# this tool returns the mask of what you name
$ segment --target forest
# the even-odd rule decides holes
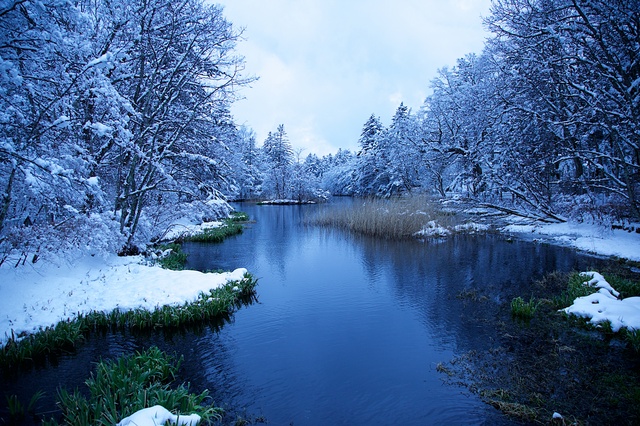
[[[450,67],[442,67],[428,89],[430,94],[416,112],[400,103],[388,127],[373,113],[366,111],[357,153],[345,150],[320,158],[294,149],[283,124],[275,124],[265,141],[258,141],[250,126],[236,126],[229,107],[255,78],[244,74],[244,59],[234,50],[243,33],[225,19],[222,7],[199,0],[40,0],[10,0],[0,3],[0,264],[33,261],[62,249],[133,253],[154,239],[174,219],[187,216],[202,220],[228,214],[228,200],[265,199],[323,200],[332,195],[389,197],[412,192],[459,199],[545,221],[589,221],[608,225],[640,221],[640,8],[635,0],[494,0],[485,24],[491,33],[481,54],[469,54]]]

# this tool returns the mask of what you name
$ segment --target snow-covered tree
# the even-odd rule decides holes
[[[84,1],[72,2],[16,0],[4,3],[0,8],[0,131],[0,241],[4,257],[16,252],[29,253],[47,251],[47,245],[122,244],[132,247],[142,222],[149,232],[157,219],[149,217],[150,207],[218,197],[228,171],[225,144],[233,127],[228,113],[235,89],[247,81],[240,76],[243,62],[233,51],[238,34],[223,17],[221,7],[206,5],[201,0],[184,0],[178,3],[162,0],[140,1]],[[168,212],[172,209],[158,208],[155,213]]]
[[[293,155],[293,151],[283,124],[279,124],[275,133],[269,132],[268,136],[264,142],[262,148],[264,155],[266,167],[263,184],[263,196],[281,199],[288,197],[291,192],[291,183],[292,165],[294,161]]]
[[[358,195],[363,195],[372,194],[376,192],[373,186],[377,176],[380,172],[380,167],[384,166],[380,164],[381,156],[378,143],[378,139],[384,128],[379,118],[372,114],[365,123],[358,141],[360,149],[357,155],[358,157],[353,174],[353,192]]]
[[[599,204],[606,203],[609,211],[614,205],[620,216],[640,218],[640,160],[639,141],[640,87],[638,80],[640,65],[640,51],[638,47],[640,9],[636,1],[572,0],[539,1],[511,0],[494,2],[487,24],[495,36],[490,45],[491,51],[500,63],[504,73],[513,83],[514,95],[507,98],[511,107],[524,116],[544,127],[543,134],[552,150],[547,153],[549,166],[558,177],[559,190],[570,198],[580,197],[580,203],[592,206],[595,210]]]

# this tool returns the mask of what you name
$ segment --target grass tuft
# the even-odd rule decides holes
[[[566,307],[572,305],[577,298],[587,296],[598,291],[598,289],[584,284],[587,280],[584,276],[577,272],[575,272],[569,275],[567,286],[560,296],[553,297],[553,303],[558,310]]]
[[[624,339],[627,343],[631,349],[633,349],[636,353],[640,353],[640,330],[631,329],[625,328],[623,332],[624,334]]]
[[[172,270],[183,270],[185,266],[187,259],[187,253],[184,253],[181,249],[181,245],[176,243],[171,243],[173,244],[161,245],[159,248],[164,251],[169,250],[168,254],[159,258],[157,262],[162,268]]]
[[[521,319],[526,320],[530,320],[535,314],[541,302],[536,300],[535,298],[531,297],[527,303],[522,297],[517,297],[512,300],[511,305],[511,312],[512,316]]]
[[[187,385],[174,386],[175,377],[182,359],[177,360],[160,351],[157,347],[152,347],[147,350],[114,360],[97,363],[96,370],[86,382],[89,392],[88,397],[77,389],[71,392],[61,388],[58,395],[58,404],[61,408],[64,424],[84,426],[89,425],[103,426],[116,424],[121,419],[128,416],[141,409],[156,405],[160,405],[177,414],[199,414],[205,423],[220,419],[222,410],[205,403],[208,398],[208,390],[198,394],[191,394]],[[53,419],[47,424],[57,424]]]

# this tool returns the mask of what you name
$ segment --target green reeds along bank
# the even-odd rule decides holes
[[[182,384],[177,386],[173,384],[182,359],[176,359],[162,352],[156,347],[151,347],[145,351],[122,357],[115,360],[103,361],[97,364],[95,371],[86,382],[88,394],[77,389],[71,392],[64,389],[59,391],[58,404],[62,411],[63,424],[82,426],[113,426],[121,420],[139,410],[159,404],[175,414],[199,414],[202,419],[201,425],[209,424],[214,421],[221,419],[222,410],[206,403],[209,398],[208,391],[198,394],[191,393],[188,385]],[[49,426],[58,425],[57,420],[52,419],[42,423]]]
[[[230,214],[230,220],[234,222],[245,222],[249,221],[249,217],[247,213],[239,211],[235,211]]]
[[[527,302],[521,297],[517,297],[511,301],[511,312],[513,317],[525,320],[530,320],[535,314],[540,304],[540,301],[536,301],[533,297]]]
[[[165,256],[161,257],[157,259],[157,263],[164,269],[176,270],[183,270],[186,264],[187,258],[187,254],[182,251],[180,244],[172,243],[171,244],[161,245],[159,248],[164,251],[167,250],[172,250]]]
[[[230,219],[225,219],[224,223],[222,226],[215,228],[208,228],[199,233],[184,237],[184,241],[196,242],[217,243],[222,242],[225,238],[242,233],[243,229],[241,222],[243,220],[236,220],[232,218]]]
[[[0,367],[7,369],[24,365],[32,362],[45,360],[48,356],[55,355],[65,351],[71,351],[91,332],[102,331],[168,329],[200,324],[230,315],[248,298],[254,296],[257,280],[247,272],[240,281],[230,281],[223,286],[200,294],[196,301],[179,306],[163,306],[150,311],[142,309],[126,311],[114,310],[110,312],[90,312],[86,314],[79,314],[76,319],[59,322],[56,326],[44,329],[20,339],[13,336],[0,351]]]

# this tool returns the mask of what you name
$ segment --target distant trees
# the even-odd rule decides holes
[[[450,69],[444,68],[432,83],[432,92],[416,115],[400,104],[389,128],[383,129],[373,116],[366,122],[360,141],[361,149],[352,169],[354,180],[353,193],[386,195],[418,189],[432,191],[441,196],[456,193],[486,204],[520,210],[522,214],[549,220],[562,220],[566,218],[606,220],[640,220],[640,10],[636,1],[569,0],[494,0],[486,25],[493,34],[481,55],[468,55]]]
[[[142,226],[147,235],[168,211],[164,206],[209,199],[217,199],[225,186],[224,175],[228,174],[225,141],[236,131],[227,111],[236,89],[248,81],[241,77],[242,59],[233,53],[238,34],[223,17],[221,7],[206,5],[199,0],[103,1],[59,2],[12,0],[0,7],[0,58],[0,189],[0,244],[5,257],[17,250],[23,253],[45,251],[46,241],[76,245],[91,237],[132,247]],[[100,232],[85,232],[100,226]]]
[[[267,167],[263,182],[263,191],[278,199],[286,198],[291,192],[291,184],[293,159],[293,151],[283,124],[279,124],[275,133],[269,132],[268,136],[264,142],[262,147]]]

